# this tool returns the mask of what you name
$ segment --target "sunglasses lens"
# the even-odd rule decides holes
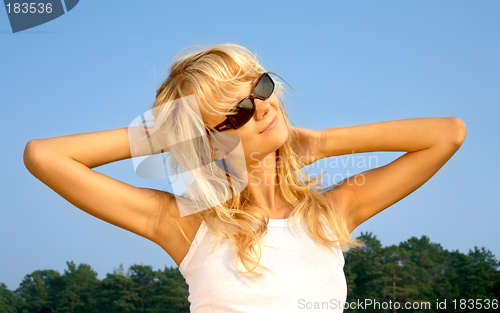
[[[253,104],[251,100],[247,98],[241,102],[239,104],[236,110],[236,114],[234,115],[228,115],[227,117],[235,128],[239,128],[246,124],[252,117],[254,113],[255,109]]]
[[[266,99],[270,97],[272,94],[274,90],[274,83],[271,77],[266,73],[266,74],[262,75],[262,76],[255,88],[253,94],[257,97],[262,99]]]
[[[232,115],[228,115],[227,118],[234,128],[237,129],[243,126],[252,118],[255,111],[255,107],[253,102],[250,98],[246,98],[238,104],[238,105],[235,109],[236,114]],[[252,95],[256,98],[264,100],[269,98],[272,94],[275,86],[274,82],[270,76],[266,73],[261,76],[261,77],[254,89]]]

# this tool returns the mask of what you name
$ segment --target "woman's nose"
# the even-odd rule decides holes
[[[271,105],[266,98],[266,100],[262,100],[254,98],[254,103],[256,111],[256,113],[255,113],[258,120],[262,120],[270,110],[271,106]]]

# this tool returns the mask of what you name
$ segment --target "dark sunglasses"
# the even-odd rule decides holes
[[[271,96],[274,90],[275,86],[274,82],[268,73],[264,73],[259,79],[257,83],[250,96],[247,97],[239,102],[232,111],[236,113],[233,115],[227,115],[226,120],[215,126],[214,129],[218,131],[223,131],[229,129],[236,129],[240,128],[250,121],[253,116],[255,112],[255,108],[254,99],[266,100]]]

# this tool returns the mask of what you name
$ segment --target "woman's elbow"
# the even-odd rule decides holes
[[[467,131],[466,126],[464,122],[461,118],[455,117],[451,117],[453,126],[451,127],[452,131],[451,142],[458,147],[460,147],[463,143],[464,142],[467,135]]]
[[[23,155],[23,160],[26,168],[33,174],[33,168],[37,162],[38,159],[40,155],[41,150],[40,145],[40,140],[34,139],[35,140],[31,140],[26,144],[25,149]]]

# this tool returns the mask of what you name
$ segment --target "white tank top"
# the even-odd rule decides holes
[[[341,249],[326,248],[315,242],[306,225],[307,234],[298,225],[296,228],[291,217],[287,226],[288,219],[270,219],[267,232],[262,241],[271,247],[263,246],[261,263],[275,273],[263,270],[264,276],[260,278],[247,274],[240,274],[235,271],[246,272],[240,262],[236,269],[236,247],[229,240],[220,238],[218,244],[213,251],[215,239],[214,235],[203,221],[197,232],[192,245],[178,268],[189,286],[190,312],[195,313],[238,313],[321,312],[343,312],[343,307],[347,294],[347,286],[343,270],[344,258]]]

